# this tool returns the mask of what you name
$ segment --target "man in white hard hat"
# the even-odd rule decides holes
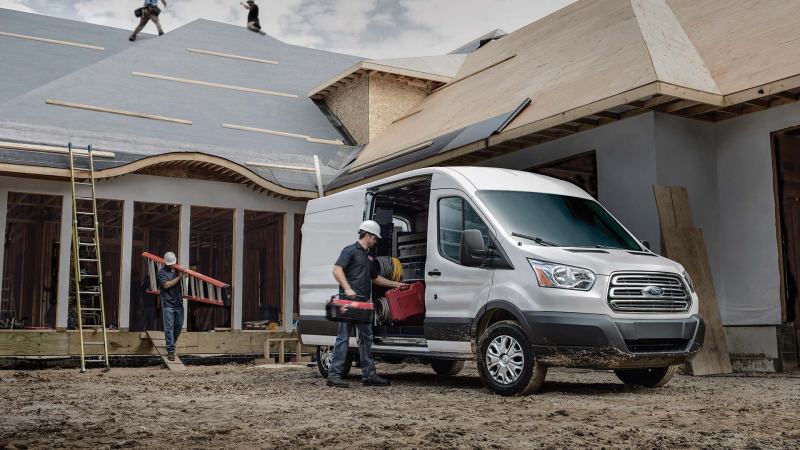
[[[340,292],[348,296],[356,296],[365,301],[370,301],[372,284],[382,287],[408,289],[407,284],[389,280],[378,275],[373,266],[373,258],[368,251],[376,245],[380,237],[380,225],[374,221],[368,220],[360,224],[357,242],[344,248],[334,266],[333,275],[340,286]],[[336,387],[350,387],[340,376],[343,372],[349,345],[349,339],[355,327],[358,332],[359,350],[363,384],[374,386],[388,386],[389,381],[377,375],[371,349],[373,336],[371,324],[357,324],[349,322],[340,322],[326,384]]]
[[[157,277],[159,286],[165,338],[168,355],[168,360],[175,361],[175,346],[182,329],[184,312],[183,306],[182,289],[181,279],[184,277],[185,273],[179,271],[174,267],[177,262],[177,258],[173,252],[167,252],[164,256],[165,265],[158,272]]]

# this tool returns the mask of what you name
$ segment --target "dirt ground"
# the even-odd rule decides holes
[[[158,368],[113,369],[109,374],[94,369],[82,375],[75,369],[31,371],[0,371],[0,448],[178,448],[494,448],[785,448],[800,449],[800,375],[749,377],[678,377],[665,387],[654,390],[624,386],[612,373],[551,369],[542,391],[530,397],[503,398],[483,389],[474,366],[469,366],[458,376],[450,378],[437,377],[428,366],[379,364],[378,371],[387,375],[394,383],[388,388],[363,387],[359,382],[357,369],[352,370],[352,389],[328,389],[314,367],[192,366],[181,374]]]

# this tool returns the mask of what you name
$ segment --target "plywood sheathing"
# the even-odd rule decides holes
[[[688,196],[688,191],[683,187],[653,186],[661,226],[662,246],[664,256],[678,262],[686,269],[693,281],[696,292],[699,298],[699,314],[704,319],[706,328],[703,349],[690,361],[690,369],[694,375],[726,374],[732,371],[726,340],[714,287],[707,251],[704,241],[702,230],[694,226]]]
[[[653,110],[709,121],[717,121],[797,101],[800,84],[800,17],[793,12],[800,8],[800,0],[751,2],[671,0],[633,1],[580,1],[485,46],[468,55],[456,78],[420,103],[420,112],[393,124],[366,147],[353,166],[355,170],[367,162],[502,113],[527,96],[533,103],[502,132],[488,140],[481,148],[493,147],[508,152],[549,140],[643,112]],[[477,161],[462,151],[436,157],[449,161],[454,157]],[[442,161],[426,161],[422,165],[438,164]]]

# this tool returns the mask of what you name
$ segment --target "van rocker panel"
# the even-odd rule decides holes
[[[563,312],[524,312],[526,330],[538,359],[546,365],[603,369],[634,367],[661,367],[683,363],[691,359],[702,347],[705,331],[704,320],[698,315],[680,319],[614,319],[607,315]]]

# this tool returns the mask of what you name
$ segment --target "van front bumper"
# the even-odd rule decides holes
[[[525,312],[526,330],[538,361],[546,365],[554,366],[602,369],[662,367],[684,363],[692,358],[702,347],[705,330],[704,320],[697,315],[682,319],[614,319],[607,315],[576,313],[544,312]]]

